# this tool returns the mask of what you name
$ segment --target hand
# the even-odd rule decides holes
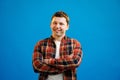
[[[73,58],[74,55],[72,54],[68,56],[71,58]]]
[[[65,55],[64,58],[73,58],[74,54],[69,54],[71,55]]]
[[[48,64],[49,60],[50,59],[44,59],[43,62],[47,64]]]

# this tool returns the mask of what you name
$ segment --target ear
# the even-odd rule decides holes
[[[52,24],[51,23],[50,21],[50,28]]]
[[[66,30],[70,29],[69,28],[69,25],[68,23]]]

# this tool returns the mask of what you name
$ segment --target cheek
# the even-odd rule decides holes
[[[53,29],[54,27],[55,26],[51,25],[50,28]]]
[[[68,30],[68,27],[63,27],[62,29],[64,30]]]
[[[51,30],[54,31],[56,28],[53,26],[51,26]]]

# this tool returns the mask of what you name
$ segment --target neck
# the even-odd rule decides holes
[[[62,38],[66,35],[60,36],[51,35],[56,39],[54,40],[61,41],[62,39]]]

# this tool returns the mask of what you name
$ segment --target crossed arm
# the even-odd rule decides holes
[[[37,51],[38,46],[36,46],[34,51],[33,58],[33,62],[32,60],[34,70],[36,71],[34,72],[46,72],[51,74],[54,73],[52,74],[56,73],[57,74],[65,71],[71,69],[73,69],[79,66],[81,62],[81,58],[82,52],[80,44],[77,42],[73,50],[71,55],[64,56],[56,59],[54,58],[47,59],[43,59],[43,57],[41,53],[40,53],[38,49]]]

